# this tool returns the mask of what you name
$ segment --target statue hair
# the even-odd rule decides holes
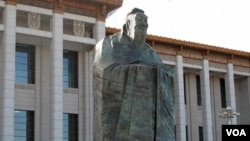
[[[128,16],[134,14],[139,13],[143,13],[144,15],[144,11],[142,9],[136,8],[134,8],[127,14],[125,23],[122,28],[122,35],[127,35],[128,32],[127,23],[129,20],[127,18]]]
[[[127,17],[132,14],[139,13],[143,13],[145,12],[141,9],[137,8],[133,8],[132,11],[127,14]]]

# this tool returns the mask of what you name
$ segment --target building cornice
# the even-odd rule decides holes
[[[105,21],[106,17],[108,14],[109,13],[114,10],[121,6],[122,6],[123,0],[81,0],[84,1],[88,1],[94,5],[95,5],[97,9],[95,10],[97,11],[96,16],[97,20],[104,21]]]
[[[16,0],[5,0],[5,3],[8,5],[16,5]]]
[[[250,52],[241,51],[237,50],[220,47],[216,46],[198,43],[187,41],[181,40],[165,37],[153,35],[147,35],[147,43],[148,43],[153,46],[156,51],[161,54],[172,55],[181,55],[186,58],[197,59],[205,59],[209,60],[213,62],[224,63],[232,63],[236,65],[246,67],[250,67]],[[120,29],[113,28],[107,27],[106,29],[107,35],[109,35],[120,31]],[[227,56],[223,59],[214,58],[219,55],[218,54],[222,56]],[[195,55],[190,53],[190,51],[193,51],[200,52]],[[169,47],[170,45],[174,51],[168,51]],[[155,47],[160,44],[162,47],[160,48]],[[239,58],[244,60],[244,62],[239,61]]]

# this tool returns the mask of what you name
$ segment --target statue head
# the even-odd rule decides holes
[[[147,32],[148,25],[147,20],[147,16],[145,15],[143,10],[137,8],[133,8],[132,11],[127,14],[126,21],[124,25],[123,26],[123,30],[122,28],[123,35],[127,35],[128,37],[132,39],[134,46],[138,48],[143,47],[145,45]]]

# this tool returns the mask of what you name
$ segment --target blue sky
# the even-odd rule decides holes
[[[123,6],[115,11],[113,14],[106,19],[106,26],[110,27],[121,28],[125,20],[125,16],[132,8],[137,7],[143,9],[145,13],[149,17],[148,21],[149,23],[148,34],[156,35],[161,36],[200,43],[233,49],[250,52],[250,0],[123,0]]]

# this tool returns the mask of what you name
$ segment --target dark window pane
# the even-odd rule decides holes
[[[14,140],[17,141],[33,141],[34,139],[34,112],[32,111],[22,111],[16,110],[14,114]]]
[[[201,97],[201,88],[200,81],[200,77],[198,74],[196,77],[196,83],[197,97],[197,104],[200,106],[202,104]]]
[[[188,126],[186,124],[186,141],[188,141]]]
[[[78,141],[78,115],[74,114],[63,114],[63,137],[64,141]]]
[[[64,50],[63,55],[63,83],[65,88],[78,88],[78,56],[77,52]]]
[[[187,96],[186,91],[186,80],[185,76],[187,75],[183,74],[183,79],[184,93],[184,101],[185,105],[187,100],[186,98],[187,98],[186,94]]]
[[[225,80],[224,79],[220,79],[220,85],[221,99],[221,106],[222,108],[226,108],[226,95],[225,84]]]
[[[34,77],[35,79],[35,47],[33,46],[21,44],[16,44],[16,49],[15,70],[15,74],[16,82],[19,83],[25,83],[34,84],[35,80]]]
[[[199,141],[203,141],[203,127],[201,126],[199,126]]]

